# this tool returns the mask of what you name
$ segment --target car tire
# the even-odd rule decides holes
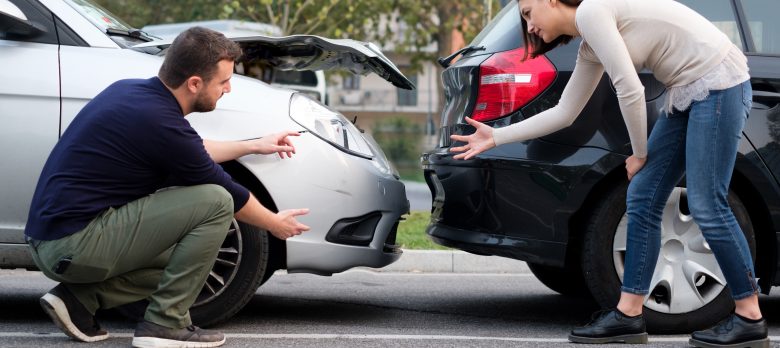
[[[269,259],[268,236],[267,232],[252,225],[234,221],[219,252],[214,266],[197,299],[190,309],[190,313],[192,320],[195,325],[207,327],[221,322],[231,317],[244,307],[254,295],[264,279],[268,268]]]
[[[531,271],[541,283],[550,289],[557,292],[562,295],[572,297],[587,298],[591,298],[591,294],[583,276],[583,272],[579,264],[566,267],[557,267],[532,263],[527,263]]]
[[[708,265],[702,270],[711,271],[712,278],[699,271],[694,276],[697,280],[687,288],[681,285],[673,288],[675,270],[683,276],[689,276],[693,268],[680,266],[679,270],[670,263],[663,265],[667,277],[651,285],[650,293],[646,298],[643,310],[649,332],[667,334],[687,333],[711,326],[734,309],[734,302],[722,276],[713,255],[709,252],[712,262],[702,261],[699,265]],[[625,233],[625,219],[627,182],[610,190],[593,210],[584,235],[582,258],[583,275],[592,295],[599,305],[605,308],[614,308],[619,300],[622,271],[620,252],[621,246],[616,234]],[[689,236],[687,232],[680,236],[670,234],[677,228],[696,228],[689,234],[694,237],[697,230],[702,248],[685,248],[684,260],[690,266],[689,257],[694,253],[693,249],[709,250],[698,228],[688,214],[684,188],[675,188],[664,211],[663,219],[662,246],[658,262],[669,262],[669,258],[664,256],[666,246],[679,248],[673,240],[678,237]],[[735,192],[729,192],[729,203],[746,237],[755,260],[755,240],[754,231],[746,209]],[[670,299],[676,296],[684,300],[687,296],[682,291],[698,291],[697,295],[704,299],[697,303],[690,301],[674,302]],[[684,219],[670,225],[665,225],[670,218]],[[675,209],[681,214],[677,217],[673,216]],[[689,247],[695,242],[687,240]],[[621,248],[625,249],[625,237]],[[660,272],[658,263],[655,272]]]

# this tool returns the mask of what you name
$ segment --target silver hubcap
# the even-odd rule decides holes
[[[234,219],[229,228],[228,233],[219,251],[214,265],[208,276],[204,285],[193,306],[198,306],[203,305],[213,300],[226,290],[233,280],[238,270],[242,256],[242,240],[240,227]]]
[[[652,280],[649,287],[650,292],[645,301],[645,307],[658,312],[672,314],[692,312],[706,305],[716,298],[726,286],[726,281],[708,244],[687,210],[686,190],[682,188],[675,188],[669,198],[663,211],[661,229],[661,248]],[[615,268],[622,282],[625,262],[627,227],[627,217],[625,214],[619,223],[613,242],[613,257]]]

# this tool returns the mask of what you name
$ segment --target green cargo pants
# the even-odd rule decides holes
[[[111,208],[98,216],[79,232],[57,240],[33,243],[32,254],[34,261],[44,274],[54,280],[64,283],[67,287],[92,314],[99,308],[106,309],[148,298],[150,303],[145,314],[146,320],[171,328],[182,328],[191,324],[189,309],[196,299],[214,263],[233,217],[233,201],[231,195],[219,185],[200,185],[160,191],[117,208]],[[63,259],[71,259],[66,269],[59,274],[54,271]]]

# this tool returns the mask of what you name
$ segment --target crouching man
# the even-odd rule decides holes
[[[235,182],[217,163],[250,154],[275,154],[290,156],[295,150],[289,138],[297,132],[283,132],[251,141],[235,142],[204,141],[183,117],[191,113],[213,111],[220,96],[231,91],[230,81],[235,62],[241,55],[240,47],[217,32],[195,27],[180,34],[170,47],[157,77],[118,81],[104,90],[82,109],[57,143],[43,168],[32,202],[25,233],[34,261],[45,275],[60,283],[40,299],[43,309],[69,337],[86,342],[105,340],[109,334],[95,321],[94,314],[100,308],[110,308],[144,299],[150,303],[134,334],[133,345],[139,347],[218,346],[226,342],[223,333],[204,330],[192,325],[189,311],[208,275],[233,218],[261,227],[282,240],[309,230],[295,218],[307,213],[305,208],[274,213],[263,207],[249,191]]]

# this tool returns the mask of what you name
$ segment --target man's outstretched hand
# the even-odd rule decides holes
[[[277,238],[284,240],[310,230],[310,227],[297,221],[296,217],[308,214],[309,209],[290,209],[281,211],[276,214],[276,221],[269,231]]]
[[[258,139],[249,140],[251,143],[253,153],[266,155],[276,153],[278,153],[281,158],[291,158],[295,152],[295,148],[292,143],[289,137],[301,135],[296,131],[284,131],[277,133],[268,135]]]

